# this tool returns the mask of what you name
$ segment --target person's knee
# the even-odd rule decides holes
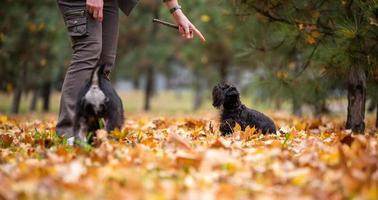
[[[99,64],[102,50],[102,45],[101,41],[91,40],[93,41],[88,41],[80,42],[76,43],[73,47],[74,51],[72,57],[71,63],[70,65],[69,72],[72,72],[84,70],[92,70]]]

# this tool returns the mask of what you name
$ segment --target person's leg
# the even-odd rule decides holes
[[[110,72],[114,65],[115,61],[118,41],[118,5],[118,0],[106,0],[108,1],[104,1],[104,6],[103,13],[104,11],[104,16],[102,24],[102,45],[103,43],[102,52],[100,58],[100,64],[104,64],[106,66],[105,69],[105,76],[109,76]]]
[[[58,0],[59,7],[64,17],[65,22],[68,29],[68,32],[71,37],[73,51],[71,61],[66,73],[62,89],[62,94],[60,104],[60,109],[58,121],[56,128],[58,136],[73,137],[73,122],[78,92],[90,76],[92,71],[97,65],[99,61],[102,49],[102,25],[87,14],[86,11],[85,0]]]

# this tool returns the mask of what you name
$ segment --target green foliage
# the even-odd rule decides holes
[[[257,66],[262,66],[266,69],[257,81],[260,85],[258,92],[261,98],[289,99],[296,98],[300,101],[313,104],[336,94],[340,94],[345,86],[346,75],[350,67],[356,65],[365,69],[370,80],[377,80],[377,76],[373,75],[378,71],[377,53],[378,45],[378,1],[374,0],[362,1],[326,1],[318,0],[302,1],[298,0],[278,1],[244,0],[237,0],[233,2],[234,13],[242,23],[240,29],[244,34],[244,40],[248,42],[240,56],[246,60],[254,60],[249,62]],[[367,94],[376,95],[373,89]],[[377,83],[373,81],[372,85]]]
[[[22,78],[22,84],[28,89],[35,87],[45,81],[56,80],[60,71],[58,67],[61,67],[67,58],[69,51],[61,51],[61,49],[67,49],[69,42],[65,34],[65,30],[58,27],[64,27],[60,18],[59,12],[51,12],[52,9],[56,9],[56,2],[45,0],[23,0],[19,1],[9,0],[4,0],[0,8],[0,15],[2,19],[0,26],[0,61],[2,64],[0,68],[2,72],[0,76],[1,80],[0,85],[0,89],[11,91],[20,81],[19,77],[24,73],[28,74]]]

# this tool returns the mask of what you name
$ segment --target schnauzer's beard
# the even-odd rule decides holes
[[[231,109],[239,107],[241,105],[239,92],[236,88],[227,84],[218,84],[218,85],[214,87],[212,92],[213,98],[213,106],[219,109]]]

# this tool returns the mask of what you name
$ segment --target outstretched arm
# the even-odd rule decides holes
[[[202,34],[189,20],[182,11],[180,6],[179,5],[177,0],[163,0],[163,1],[172,14],[176,22],[179,26],[179,31],[183,38],[190,39],[195,35],[198,36],[201,40],[203,42],[207,41],[206,40],[204,36]]]

